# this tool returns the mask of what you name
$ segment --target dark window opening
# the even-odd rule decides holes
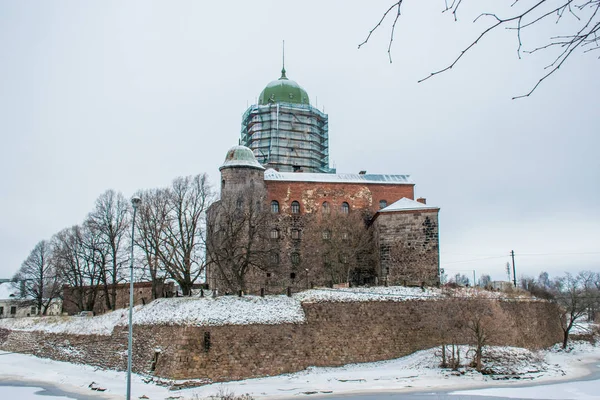
[[[385,200],[380,200],[379,203],[379,208],[382,209],[386,207],[387,207],[387,201]]]
[[[221,182],[221,187],[224,188],[225,186],[225,182],[224,178]]]
[[[271,212],[276,214],[279,213],[279,205],[278,201],[274,200],[271,203]]]
[[[153,359],[151,363],[151,367],[150,369],[151,371],[155,371],[157,362],[158,362],[159,354],[160,356],[160,351],[155,351]]]
[[[322,236],[323,240],[329,240],[331,237],[331,231],[326,229],[322,232]]]
[[[295,252],[294,252],[292,253],[291,254],[291,261],[293,265],[298,265],[300,262],[300,257],[299,253]]]
[[[294,279],[296,278],[296,274],[293,272],[291,273],[290,274],[290,279]]]
[[[293,201],[291,204],[291,210],[292,214],[299,214],[300,212],[300,205],[298,201]]]
[[[344,214],[348,214],[349,212],[349,204],[347,202],[343,202],[341,206],[341,212]]]
[[[269,272],[267,272],[266,275],[267,278],[271,277],[271,273]]]
[[[211,336],[210,332],[204,332],[204,351],[207,352],[210,350],[211,344]]]
[[[17,307],[15,306],[11,306],[10,310],[10,314],[12,315],[16,315]]]
[[[279,254],[275,252],[274,252],[270,254],[271,264],[275,265],[279,264]]]
[[[328,202],[326,200],[322,205],[322,213],[325,214],[329,214],[330,212],[330,207]]]

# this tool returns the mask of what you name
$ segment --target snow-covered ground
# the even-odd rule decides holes
[[[457,372],[438,368],[437,349],[424,350],[399,359],[365,364],[355,364],[334,368],[310,368],[300,372],[271,377],[208,385],[184,390],[170,391],[167,387],[158,385],[139,375],[133,375],[132,398],[164,399],[169,398],[187,399],[204,398],[216,394],[220,391],[241,394],[247,393],[256,398],[275,399],[318,395],[357,393],[361,392],[444,391],[457,389],[484,388],[467,394],[510,395],[510,388],[495,389],[491,388],[514,383],[535,382],[539,383],[578,378],[587,374],[589,364],[600,364],[600,344],[594,345],[584,342],[576,342],[566,353],[556,348],[535,353],[522,349],[503,347],[492,349],[496,358],[502,360],[491,366],[503,378],[515,374],[519,374],[519,379],[496,379],[462,368]],[[37,358],[29,355],[0,353],[0,386],[2,380],[46,382],[57,385],[63,390],[106,399],[120,399],[125,391],[125,373]],[[590,399],[599,397],[548,397],[547,391],[538,389],[530,392],[532,397],[525,397],[519,394],[525,389],[519,387],[517,398],[575,398]],[[582,384],[578,382],[564,386],[563,391],[553,393],[573,393]],[[107,389],[101,393],[90,390],[89,385],[93,382],[92,386]]]
[[[167,298],[156,300],[144,306],[135,306],[133,319],[134,324],[143,325],[153,324],[203,326],[259,324],[305,323],[305,316],[301,303],[336,302],[398,301],[419,300],[434,300],[454,296],[466,297],[479,296],[508,299],[529,297],[519,293],[509,296],[505,293],[465,288],[451,290],[431,288],[410,288],[400,287],[389,287],[333,289],[323,288],[309,290],[295,294],[291,298],[283,295],[262,297],[256,296],[220,296],[213,299],[209,291],[206,297]],[[0,319],[0,328],[28,331],[38,331],[55,333],[110,335],[114,327],[127,325],[128,311],[123,309],[93,317],[60,316],[48,317],[10,318]]]

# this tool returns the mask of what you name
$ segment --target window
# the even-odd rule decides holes
[[[275,252],[272,252],[270,256],[270,258],[271,264],[275,265],[279,264],[279,254]]]
[[[329,214],[330,212],[330,207],[328,202],[326,200],[322,205],[322,213],[325,214]]]
[[[385,200],[380,200],[379,203],[379,208],[382,209],[386,207],[387,207],[387,201]]]
[[[204,332],[204,351],[207,352],[210,350],[211,344],[211,336],[210,332]]]
[[[4,307],[2,306],[0,306],[0,315],[3,315],[4,313]]]
[[[279,231],[276,229],[272,229],[270,233],[270,238],[273,239],[278,239],[279,237]]]
[[[298,229],[292,229],[291,234],[292,239],[299,240],[300,238],[300,230]]]
[[[298,201],[293,201],[291,204],[291,210],[292,214],[299,214],[300,212],[300,205]]]
[[[293,272],[291,273],[290,274],[290,279],[292,279],[292,280],[296,278],[296,274]]]
[[[36,315],[36,307],[31,307],[31,309],[30,314],[32,315]]]
[[[243,205],[243,200],[240,198],[238,198],[236,204],[236,208],[237,210],[241,210]]]
[[[343,202],[341,206],[341,212],[344,214],[348,214],[349,212],[349,204],[347,202]]]
[[[295,252],[294,252],[292,253],[291,254],[291,261],[293,265],[298,265],[300,262],[300,257],[299,253]]]
[[[267,272],[266,275],[267,278],[270,278],[271,277],[271,273],[269,272]]]
[[[11,306],[10,310],[10,314],[12,315],[16,315],[17,307],[15,306]]]
[[[347,264],[348,262],[348,258],[347,254],[340,254],[339,259],[339,261],[343,264]]]
[[[342,232],[342,240],[346,241],[349,240],[349,236],[348,232]]]
[[[279,205],[278,201],[274,200],[271,203],[271,212],[275,214],[278,214],[279,212]]]
[[[323,240],[329,240],[331,237],[331,231],[327,229],[322,232],[322,236]]]
[[[221,183],[222,186],[220,187],[224,188],[225,186],[225,180],[222,180]]]

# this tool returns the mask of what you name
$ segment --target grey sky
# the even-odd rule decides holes
[[[330,117],[330,158],[340,172],[407,173],[417,182],[416,194],[441,207],[440,220],[442,266],[449,272],[490,273],[495,280],[504,277],[504,267],[511,249],[516,251],[518,273],[536,275],[543,269],[553,274],[584,269],[600,270],[600,170],[597,96],[600,91],[597,56],[576,54],[530,98],[513,102],[510,97],[529,91],[551,59],[550,53],[517,59],[517,41],[510,31],[497,32],[477,45],[453,70],[418,85],[417,80],[446,65],[473,39],[479,25],[470,24],[481,2],[466,3],[459,24],[440,12],[444,1],[408,1],[396,31],[392,65],[387,61],[388,26],[372,37],[372,43],[358,51],[357,46],[392,1],[206,2],[194,1],[145,2],[0,1],[0,255],[0,277],[11,277],[37,242],[83,220],[101,193],[110,187],[130,197],[137,189],[167,186],[174,177],[207,172],[213,182],[218,182],[218,169],[228,148],[238,143],[241,115],[269,81],[279,78],[282,39],[286,39],[286,67],[289,78],[297,81]],[[524,33],[525,46],[533,47],[545,38],[550,25]],[[592,253],[571,255],[523,256],[521,254]]]

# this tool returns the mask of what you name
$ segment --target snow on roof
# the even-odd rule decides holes
[[[18,290],[14,288],[11,282],[7,282],[3,283],[0,283],[0,300],[6,300],[15,298],[16,297],[11,297],[11,294],[15,294],[19,291]]]
[[[438,207],[432,207],[414,200],[409,199],[405,197],[378,211],[379,213],[386,212],[400,211],[419,210],[438,210]]]
[[[265,181],[283,181],[306,182],[341,183],[354,183],[401,184],[414,184],[409,175],[368,174],[349,174],[339,173],[335,174],[325,173],[284,172],[279,172],[272,169],[266,169],[264,176]]]

